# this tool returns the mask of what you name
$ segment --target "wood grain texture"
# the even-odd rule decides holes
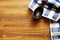
[[[33,13],[28,7],[30,0],[0,0],[0,40],[50,40],[49,25],[50,27],[49,22],[49,20],[45,18],[41,17],[39,20],[35,20],[32,18],[33,14]]]

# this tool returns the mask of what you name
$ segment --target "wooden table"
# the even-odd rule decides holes
[[[30,0],[0,0],[0,39],[3,40],[50,40],[50,33],[49,24],[49,20],[45,18],[41,17],[39,20],[35,20],[32,18],[33,14],[33,13],[28,7]]]

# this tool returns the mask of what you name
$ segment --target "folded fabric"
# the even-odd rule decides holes
[[[46,18],[50,19],[50,30],[51,36],[51,40],[60,40],[60,19],[59,21],[60,17],[60,12],[56,12],[52,10],[45,8],[43,8],[43,11],[42,16]],[[29,6],[30,9],[34,12],[36,8],[40,6],[39,4],[43,3],[41,2],[45,0],[31,0]],[[60,0],[49,0],[47,1],[56,5],[58,8],[60,5]],[[57,6],[57,4],[58,4],[58,5]],[[54,21],[51,21],[52,20]]]
[[[44,10],[42,16],[46,18],[50,19],[54,21],[58,21],[60,18],[59,19],[60,13],[56,12],[55,11],[44,8]]]
[[[41,4],[44,0],[31,0],[29,6],[29,7],[33,12],[39,5],[37,4]],[[60,5],[60,0],[48,0],[47,4],[49,2],[57,6],[58,8]]]
[[[50,24],[50,30],[51,36],[51,40],[60,40],[60,20],[57,22],[55,22],[51,21]]]
[[[52,10],[50,10],[46,8],[44,8],[43,11],[42,16],[49,19],[56,21],[58,21],[60,19],[59,15],[60,17],[60,13],[58,12],[56,12]],[[41,4],[43,0],[31,0],[30,5],[29,3],[29,8],[34,12],[36,8],[40,6],[39,4]],[[50,2],[50,1],[49,0],[49,2]]]
[[[29,6],[28,6],[32,11],[36,11],[34,10],[41,5],[38,4],[41,4],[43,0],[31,0]]]

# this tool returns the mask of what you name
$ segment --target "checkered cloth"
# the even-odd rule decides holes
[[[39,7],[39,4],[37,4],[42,2],[42,0],[41,1],[35,0],[31,0],[29,6],[29,8],[33,11],[35,11],[36,8]]]
[[[56,22],[51,21],[50,24],[50,30],[51,36],[51,40],[60,40],[60,21]]]
[[[52,10],[50,10],[46,8],[44,8],[42,16],[51,20],[52,20],[54,21],[50,21],[50,30],[51,36],[51,40],[60,40],[60,19],[59,21],[60,17],[60,13],[58,12],[56,12]],[[45,0],[31,0],[29,6],[30,9],[34,12],[36,8],[40,6],[39,4],[43,3],[41,2]],[[54,4],[54,2],[59,5],[60,5],[60,0],[55,0],[51,1],[53,0],[49,1],[51,0],[48,1]],[[56,3],[56,1],[57,1],[57,2]]]
[[[42,16],[49,19],[56,21],[58,21],[60,17],[59,18],[60,14],[60,13],[56,12],[55,11],[44,8]],[[41,4],[43,0],[37,0],[39,1],[35,0],[31,0],[30,5],[29,3],[29,7],[32,11],[36,11],[34,10],[41,5],[38,4]]]
[[[60,13],[56,12],[55,11],[44,8],[44,10],[42,16],[46,18],[50,19],[54,21],[58,21],[59,19]]]

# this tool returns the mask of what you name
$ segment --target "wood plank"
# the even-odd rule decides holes
[[[49,22],[49,20],[45,18],[41,17],[39,20],[35,20],[32,18],[33,14],[33,13],[28,7],[30,0],[0,0],[0,39],[3,40],[50,40],[49,25],[50,27]]]

